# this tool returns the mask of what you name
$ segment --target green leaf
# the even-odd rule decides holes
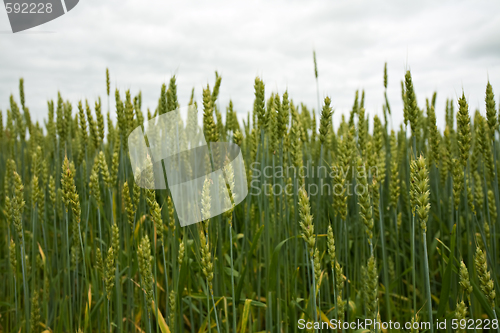
[[[229,267],[224,267],[224,269],[225,273],[229,276],[231,276],[231,268]],[[233,269],[232,271],[235,278],[238,278],[240,276],[238,271],[237,273],[237,271]]]
[[[182,262],[180,267],[180,271],[177,284],[177,294],[180,295],[183,293],[185,284],[187,283],[188,265],[186,258],[184,258],[183,262]],[[193,243],[186,242],[185,246],[190,247]],[[187,254],[188,249],[185,249],[185,250]]]
[[[240,323],[239,324],[239,332],[245,332],[247,327],[248,318],[249,318],[250,309],[251,301],[250,299],[246,299],[244,305],[243,312]]]
[[[251,248],[248,254],[248,260],[250,260],[257,247],[258,241],[262,233],[264,226],[261,226],[254,236],[252,243]],[[248,265],[244,265],[244,268],[238,281],[238,282],[235,294],[235,299],[238,300],[240,299],[241,291],[243,287],[243,284],[247,269]]]
[[[491,320],[495,319],[495,315],[492,309],[490,304],[483,293],[480,289],[478,285],[475,283],[473,279],[470,279],[471,284],[473,287],[473,292],[479,302],[484,310],[488,315]]]
[[[279,265],[278,261],[279,253],[284,244],[289,240],[297,237],[298,236],[293,236],[291,237],[286,239],[279,243],[275,248],[273,252],[269,271],[268,275],[269,287],[269,291],[276,291],[276,272],[278,268],[279,270]]]
[[[447,304],[448,304],[452,278],[451,278],[453,262],[454,262],[454,257],[456,241],[456,225],[454,225],[452,229],[451,243],[450,252],[450,256],[448,261],[443,278],[443,281],[441,289],[441,295],[437,312],[437,318],[441,318],[445,313]]]

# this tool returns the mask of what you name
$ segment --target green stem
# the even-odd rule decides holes
[[[379,216],[380,232],[382,252],[383,262],[383,272],[385,287],[385,299],[387,310],[387,316],[389,320],[392,320],[392,316],[390,302],[390,291],[388,271],[388,264],[385,245],[385,235],[383,219],[382,215],[383,211],[381,203],[381,199],[380,198],[379,207]],[[382,186],[380,186],[380,193],[382,190]],[[380,197],[382,198],[382,193],[381,193]]]
[[[230,256],[231,274],[231,278],[232,298],[232,313],[233,311],[232,320],[233,332],[236,332],[236,304],[237,300],[235,298],[234,281],[234,277],[233,270],[234,272],[233,261],[233,244],[232,231],[232,227],[231,229],[232,224],[230,222],[229,226],[230,240]]]
[[[493,308],[494,319],[497,321],[497,325],[498,324],[498,319],[495,308]],[[500,325],[498,325],[497,326],[497,332],[500,333]]]
[[[337,294],[335,282],[335,276],[334,267],[335,263],[333,261],[332,264],[332,279],[333,291],[334,299],[335,317],[336,322],[338,319],[338,315],[337,298]]]
[[[310,261],[311,262],[311,266],[312,276],[311,275],[313,294],[313,319],[314,321],[318,320],[318,314],[316,300],[316,286],[314,268],[314,260],[312,255]],[[315,329],[315,332],[317,332],[317,329]]]
[[[217,332],[220,333],[219,323],[218,318],[217,311],[214,299],[213,292],[214,291],[210,290],[210,294],[211,294],[212,301],[214,308],[214,313],[216,321],[217,328]]]
[[[349,269],[348,252],[348,246],[349,248],[348,239],[347,222],[347,218],[343,221],[344,223],[344,235],[345,239],[344,240],[345,260],[345,267],[346,283],[345,287],[346,293],[346,298],[348,301],[349,297],[349,287],[348,283],[349,279],[349,272],[348,267]],[[348,321],[349,319],[349,306],[347,306],[346,317]],[[344,332],[344,329],[341,330]]]
[[[428,262],[427,243],[426,231],[423,231],[422,236],[423,240],[424,258],[424,269],[426,288],[427,307],[428,313],[428,319],[430,323],[430,332],[433,333],[434,331],[434,327],[432,311],[432,303],[430,283],[429,266]]]
[[[70,257],[69,232],[68,228],[69,222],[68,212],[66,210],[66,251],[65,253],[67,258],[66,262],[67,266],[67,269],[66,280],[69,291],[69,294],[71,293],[70,272]],[[70,317],[70,328],[73,329],[73,312],[71,299],[71,295],[67,295],[68,296],[69,304],[69,308],[68,306]]]
[[[165,304],[166,306],[166,312],[165,312],[167,317],[170,318],[169,313],[170,313],[169,304],[169,293],[168,278],[166,262],[164,245],[162,240],[162,242],[161,242],[163,257],[163,264],[165,276],[166,296]],[[171,323],[170,323],[171,325],[173,324]]]
[[[26,275],[25,251],[24,246],[24,233],[22,230],[21,245],[21,260],[22,266],[23,284],[23,288],[25,301],[24,305],[25,311],[26,329],[28,333],[29,331],[29,307],[26,305],[30,303],[30,302],[29,298]]]
[[[415,216],[412,212],[411,231],[411,251],[412,273],[412,283],[413,291],[412,289],[413,303],[413,316],[416,322],[417,307],[416,304],[416,282],[415,261]]]

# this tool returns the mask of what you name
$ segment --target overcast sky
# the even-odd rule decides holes
[[[112,88],[129,89],[135,94],[142,89],[144,112],[148,106],[154,111],[162,84],[175,74],[177,78],[180,104],[187,105],[192,86],[200,102],[202,87],[213,83],[216,69],[222,76],[219,103],[223,112],[230,98],[242,117],[253,107],[253,82],[256,76],[262,77],[266,85],[266,95],[287,90],[295,103],[303,102],[315,109],[317,104],[312,51],[316,49],[318,65],[320,97],[330,96],[335,110],[334,118],[337,122],[342,113],[347,114],[352,106],[356,89],[365,89],[365,107],[370,115],[383,113],[383,63],[388,62],[389,86],[388,91],[395,125],[403,121],[400,83],[407,68],[411,69],[419,105],[425,105],[425,99],[437,91],[437,114],[439,127],[444,123],[444,110],[446,98],[456,99],[464,88],[472,112],[478,107],[484,115],[484,98],[487,79],[492,83],[498,105],[500,90],[500,2],[496,1],[279,1],[196,1],[80,0],[78,6],[64,16],[42,26],[16,34],[11,34],[6,11],[0,8],[0,108],[5,114],[10,93],[14,93],[18,101],[18,78],[24,77],[27,103],[35,120],[43,120],[47,113],[46,100],[56,98],[58,89],[64,98],[74,102],[86,98],[92,101],[101,96],[106,104],[105,69],[110,68]]]

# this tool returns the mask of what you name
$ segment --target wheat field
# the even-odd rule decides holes
[[[470,110],[464,94],[437,107],[435,94],[427,98],[425,105],[418,105],[410,71],[400,81],[404,110],[392,110],[386,93],[382,117],[368,117],[364,105],[364,91],[356,91],[352,110],[334,125],[330,98],[318,99],[319,111],[296,102],[285,92],[266,92],[265,82],[256,77],[253,111],[241,122],[231,101],[226,107],[217,98],[222,79],[216,72],[215,82],[203,89],[203,100],[184,101],[203,116],[203,124],[196,124],[197,112],[191,112],[183,126],[192,126],[211,142],[233,142],[241,147],[249,190],[247,198],[223,214],[186,227],[180,226],[170,191],[139,188],[135,181],[127,147],[128,134],[146,121],[180,107],[175,77],[161,87],[157,108],[144,110],[140,92],[110,91],[109,73],[106,69],[107,90],[96,101],[69,101],[59,94],[47,104],[48,113],[42,124],[31,121],[28,97],[25,101],[23,78],[19,83],[19,95],[10,97],[10,108],[0,114],[0,332],[334,332],[453,332],[458,331],[499,332],[497,299],[500,249],[498,135],[500,119],[491,85],[486,83],[485,113]],[[361,328],[342,325],[366,320],[395,324],[389,328],[375,325]],[[445,109],[445,129],[441,132],[436,125],[436,108]],[[391,127],[393,113],[404,114],[404,123]],[[385,67],[382,81],[387,92],[388,80]],[[117,107],[109,110],[110,100],[114,98]],[[210,191],[200,193],[209,201]]]

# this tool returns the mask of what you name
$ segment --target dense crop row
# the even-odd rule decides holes
[[[196,112],[190,111],[185,125],[203,133],[208,141],[229,141],[240,145],[245,162],[250,195],[230,211],[201,223],[181,228],[168,190],[140,189],[134,181],[127,145],[128,134],[146,120],[179,108],[175,76],[162,89],[156,109],[143,115],[140,95],[115,91],[117,125],[111,122],[109,107],[106,122],[100,97],[97,101],[65,101],[61,95],[48,103],[48,117],[43,125],[32,122],[21,79],[18,96],[10,98],[10,109],[0,115],[0,332],[280,332],[298,331],[300,322],[352,321],[363,318],[404,323],[471,318],[490,320],[490,331],[495,331],[500,250],[498,137],[499,117],[489,82],[486,89],[486,116],[477,111],[472,114],[464,97],[446,102],[446,128],[441,133],[436,126],[436,94],[419,107],[409,71],[401,83],[404,111],[404,123],[394,130],[390,128],[391,107],[385,94],[384,119],[366,117],[363,92],[356,96],[351,112],[338,124],[333,124],[329,97],[325,98],[319,112],[294,103],[287,93],[266,95],[264,82],[256,78],[253,112],[240,124],[230,101],[224,119],[217,97],[222,78],[218,74],[211,90],[207,85],[198,104],[192,97],[188,104],[203,113],[203,125],[198,129]],[[107,74],[107,97],[109,106],[110,84]],[[210,193],[205,189],[202,194],[209,202]]]

